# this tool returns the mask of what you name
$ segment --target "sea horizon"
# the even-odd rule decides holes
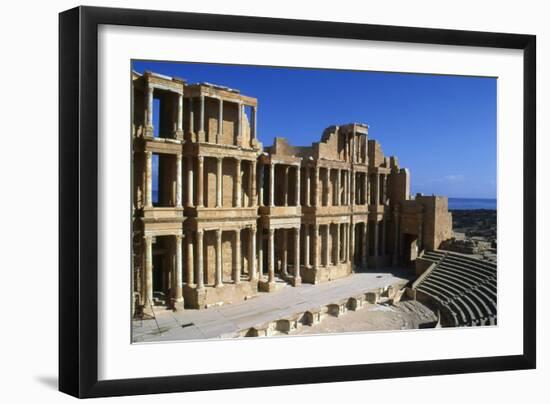
[[[497,198],[464,198],[448,197],[448,209],[451,210],[481,210],[479,209],[496,210],[497,208]]]

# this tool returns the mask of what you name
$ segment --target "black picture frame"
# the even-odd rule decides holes
[[[59,390],[80,398],[220,389],[315,383],[525,369],[534,369],[536,365],[536,133],[536,36],[527,35],[314,21],[143,10],[87,7],[78,7],[59,14],[59,284]],[[523,282],[523,355],[357,365],[273,370],[99,381],[97,376],[98,366],[98,130],[98,28],[100,24],[283,35],[465,46],[518,49],[523,50],[524,70],[523,109],[523,139],[524,145],[523,168],[524,187]]]

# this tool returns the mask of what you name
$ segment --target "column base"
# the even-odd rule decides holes
[[[176,130],[173,134],[174,139],[178,140],[183,141],[184,135],[182,130]]]
[[[184,309],[184,301],[183,297],[175,299],[173,298],[170,299],[170,309],[174,311],[183,311]]]
[[[197,142],[205,142],[205,132],[203,131],[199,131],[197,134]]]
[[[277,290],[278,289],[277,286],[276,282],[272,281],[273,282],[265,281],[259,281],[258,284],[258,290],[264,292],[273,292]]]
[[[293,287],[296,287],[302,284],[302,280],[300,276],[300,278],[293,277],[290,281],[290,282]]]

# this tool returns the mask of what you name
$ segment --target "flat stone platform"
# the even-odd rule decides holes
[[[392,269],[387,271],[355,273],[345,278],[317,285],[303,284],[297,287],[287,286],[276,292],[261,294],[243,302],[200,310],[187,309],[177,312],[155,307],[156,320],[132,320],[132,329],[133,343],[149,342],[241,337],[243,331],[308,311],[314,311],[332,304],[339,304],[342,300],[367,293],[384,290],[391,286],[400,289],[410,280],[410,271]]]

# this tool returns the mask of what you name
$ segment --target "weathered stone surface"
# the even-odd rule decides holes
[[[439,248],[440,243],[452,236],[452,224],[445,197],[417,195],[414,199],[410,198],[408,170],[399,167],[397,158],[385,156],[379,143],[368,137],[368,126],[360,123],[330,126],[322,133],[320,141],[308,146],[293,146],[284,138],[275,138],[273,145],[264,148],[256,134],[258,101],[233,89],[208,83],[188,84],[184,80],[148,72],[142,75],[133,73],[133,223],[133,289],[136,299],[136,311],[143,311],[150,304],[166,305],[183,300],[186,308],[205,308],[242,301],[263,292],[273,292],[288,284],[296,287],[303,283],[322,283],[349,276],[354,271],[363,271],[379,267],[412,265],[422,250]],[[282,327],[297,327],[298,319],[249,332],[269,334]],[[158,159],[158,189],[153,196],[152,159]],[[362,299],[346,303],[338,311],[361,306]],[[153,118],[153,99],[160,101],[158,120]],[[311,314],[311,321],[323,316],[323,311]]]

